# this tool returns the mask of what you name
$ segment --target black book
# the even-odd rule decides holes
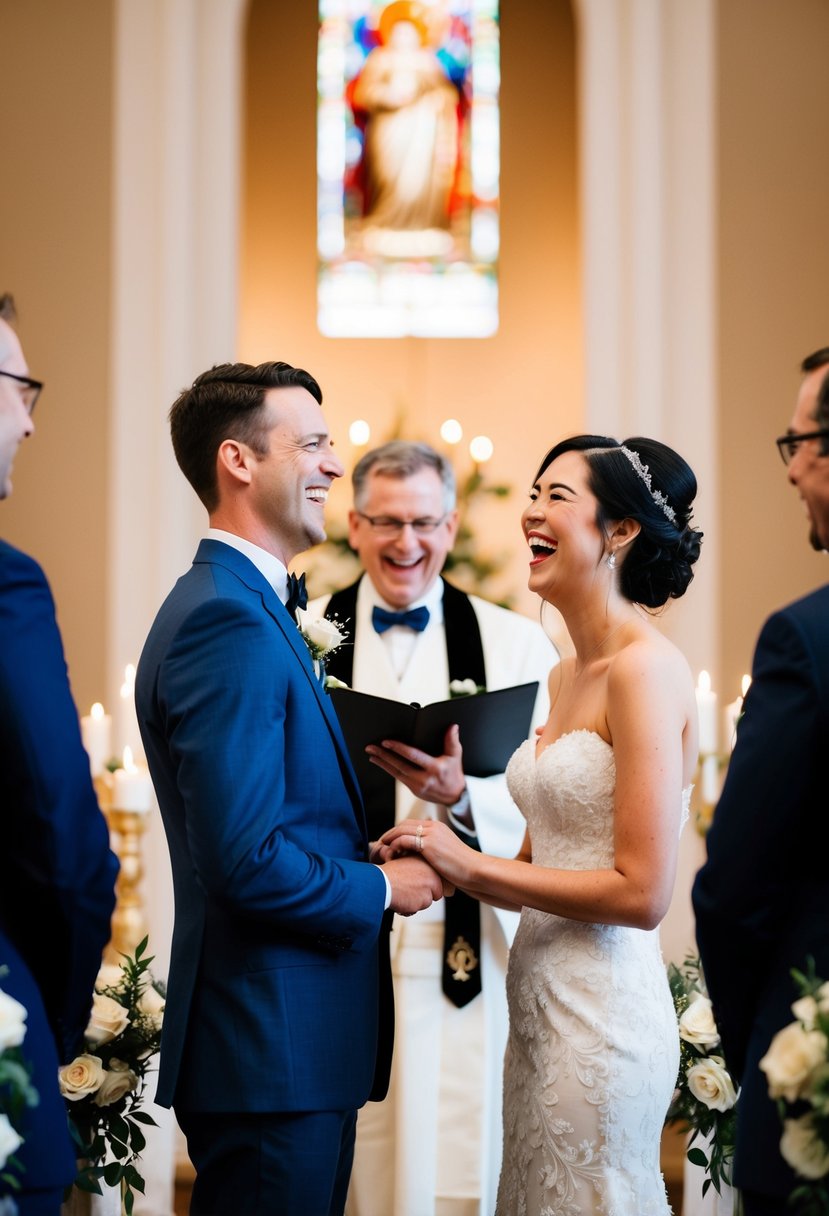
[[[534,682],[470,696],[463,696],[422,706],[400,702],[348,689],[334,689],[330,692],[358,779],[363,784],[367,774],[377,771],[365,753],[365,746],[391,739],[406,743],[435,756],[443,754],[446,731],[453,724],[458,724],[463,752],[463,769],[468,776],[485,777],[503,772],[511,755],[528,736],[539,682]]]

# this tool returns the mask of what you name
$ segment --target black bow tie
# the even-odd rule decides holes
[[[287,584],[288,592],[285,604],[287,610],[296,620],[296,612],[297,608],[304,610],[307,606],[308,598],[305,582],[305,574],[303,573],[298,576],[290,572],[287,577]]]
[[[395,625],[401,625],[406,626],[418,632],[424,631],[428,623],[430,614],[428,608],[424,606],[400,612],[393,612],[375,605],[372,615],[372,621],[374,628],[379,635]]]

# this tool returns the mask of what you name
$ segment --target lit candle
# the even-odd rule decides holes
[[[703,802],[712,807],[719,800],[719,764],[717,755],[709,754],[703,757],[701,765],[701,794]]]
[[[736,741],[736,731],[738,721],[743,711],[743,701],[746,693],[751,683],[751,677],[746,673],[742,678],[741,687],[741,695],[725,707],[724,716],[726,746],[732,751]]]
[[[494,446],[492,441],[488,436],[480,435],[473,438],[470,442],[469,448],[471,457],[476,464],[486,463],[492,456],[494,451]]]
[[[700,672],[696,689],[696,695],[699,729],[699,751],[701,755],[709,755],[714,754],[718,751],[717,728],[717,695],[712,691],[710,677],[706,670]]]
[[[91,774],[93,778],[98,777],[104,770],[112,754],[111,728],[112,724],[111,716],[105,713],[103,705],[97,702],[92,705],[89,715],[84,715],[81,719],[81,730],[83,745],[89,756]]]
[[[128,811],[144,814],[151,810],[153,798],[153,787],[149,772],[145,766],[135,765],[131,748],[126,746],[123,752],[123,767],[114,771],[113,810]]]
[[[130,663],[125,666],[124,679],[120,689],[120,709],[119,724],[120,738],[119,742],[121,747],[129,747],[133,755],[143,754],[143,750],[135,707],[135,694],[134,689],[136,673],[136,666]]]
[[[459,421],[450,417],[444,421],[440,428],[440,435],[445,442],[451,445],[458,444],[463,436],[463,430]]]

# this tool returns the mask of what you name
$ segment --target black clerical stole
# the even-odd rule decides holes
[[[480,908],[479,902],[460,890],[446,900],[442,984],[444,993],[458,1008],[466,1005],[481,991]],[[486,688],[485,659],[478,620],[467,595],[444,580],[443,611],[450,681],[472,679],[479,686]],[[367,778],[362,788],[366,809],[369,838],[375,840],[394,825],[395,803],[394,780],[379,768],[372,766],[371,780]],[[331,596],[325,615],[338,620],[353,636],[356,618],[358,582]],[[326,663],[327,672],[351,686],[353,678],[353,645],[346,642],[331,654]],[[480,849],[477,837],[464,834],[460,837],[473,848]]]

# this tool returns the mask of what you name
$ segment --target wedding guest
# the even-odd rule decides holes
[[[487,907],[458,894],[395,926],[390,938],[395,1001],[396,1041],[389,1094],[383,1103],[367,1105],[359,1114],[355,1163],[347,1206],[348,1216],[488,1216],[494,1207],[501,1139],[501,1077],[507,1027],[505,979],[508,952],[517,924],[517,913]],[[356,689],[393,699],[424,704],[449,698],[451,680],[467,680],[489,690],[540,680],[556,660],[554,649],[538,623],[457,589],[440,575],[458,532],[454,471],[447,460],[427,444],[395,440],[365,454],[353,471],[354,506],[349,515],[349,539],[366,572],[351,587],[311,604],[309,611],[346,622],[349,639],[329,660],[329,671]],[[443,756],[422,755],[414,791],[377,770],[377,780],[366,794],[370,839],[377,839],[396,820],[416,816],[450,822],[465,840],[477,840],[487,853],[514,856],[523,836],[524,820],[507,792],[504,774],[485,778],[464,775],[455,738],[449,738]],[[448,965],[460,941],[471,946],[469,971]],[[544,721],[549,707],[545,682],[541,679],[532,726]]]
[[[797,996],[790,968],[805,969],[810,956],[818,973],[829,980],[829,820],[826,814],[824,752],[829,724],[829,584],[771,615],[762,629],[755,652],[752,678],[722,794],[707,839],[707,859],[692,888],[699,948],[728,1067],[742,1087],[738,1104],[734,1182],[742,1193],[745,1216],[779,1216],[798,1180],[780,1153],[781,1119],[759,1065],[775,1033],[793,1019],[791,1005]],[[829,550],[829,350],[826,346],[802,362],[802,380],[788,432],[776,441],[790,480],[805,505],[812,548]]]
[[[526,818],[526,835],[514,860],[473,851],[442,823],[419,817],[396,825],[380,839],[379,857],[413,849],[459,888],[488,903],[522,909],[508,969],[509,1037],[504,1066],[504,1146],[496,1216],[550,1213],[670,1216],[659,1160],[661,1133],[680,1063],[676,1019],[656,930],[671,899],[681,826],[687,814],[698,749],[694,690],[688,664],[640,608],[657,608],[684,594],[700,551],[701,534],[690,523],[697,482],[684,459],[660,442],[638,436],[623,442],[586,434],[558,443],[542,461],[521,521],[529,553],[529,587],[563,615],[576,651],[549,674],[551,712],[537,739],[524,741],[508,764],[507,785]],[[410,746],[388,739],[367,749],[384,770],[412,784],[420,759]]]
[[[3,854],[0,887],[0,963],[9,969],[0,978],[0,987],[28,1011],[22,1051],[39,1097],[38,1105],[26,1110],[18,1127],[24,1143],[16,1154],[22,1166],[20,1191],[12,1191],[20,1216],[58,1216],[64,1190],[77,1171],[64,1102],[58,1090],[58,1068],[80,1052],[103,950],[109,938],[117,865],[91,781],[89,761],[82,744],[51,592],[43,571],[31,557],[0,540],[0,804],[3,809]],[[43,384],[31,377],[17,333],[12,298],[0,297],[0,500],[12,494],[12,466],[19,444],[34,433],[32,414]]]
[[[178,397],[169,414],[177,462],[208,512],[210,525],[193,561],[158,612],[139,662],[135,689],[140,728],[166,831],[172,861],[176,911],[156,1100],[174,1107],[196,1169],[191,1214],[333,1216],[342,1212],[352,1159],[356,1113],[389,1066],[378,1054],[378,939],[385,908],[407,915],[430,905],[443,888],[427,865],[368,865],[364,811],[339,724],[293,615],[303,591],[286,567],[296,554],[324,539],[324,508],[331,484],[343,474],[321,410],[321,388],[307,372],[279,362],[220,365],[202,374]]]

